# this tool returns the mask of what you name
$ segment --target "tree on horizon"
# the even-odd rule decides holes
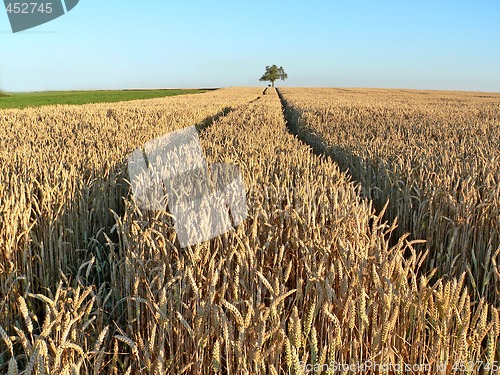
[[[267,81],[271,82],[273,88],[275,85],[275,81],[279,79],[283,80],[283,81],[288,78],[287,74],[285,72],[283,67],[278,67],[277,65],[274,65],[270,66],[266,66],[266,70],[265,72],[259,80],[262,81]]]

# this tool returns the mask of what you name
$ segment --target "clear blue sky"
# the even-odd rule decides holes
[[[289,76],[286,86],[363,87],[387,87],[500,91],[500,0],[364,0],[294,1],[270,0],[234,1],[152,0],[148,1],[116,0],[80,0],[79,4],[69,13],[51,22],[28,31],[12,34],[6,12],[0,8],[0,88],[6,91],[32,91],[36,90],[251,86],[262,85],[258,80],[267,64],[283,65]]]

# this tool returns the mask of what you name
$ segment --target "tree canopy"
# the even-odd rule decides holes
[[[274,65],[270,66],[266,66],[266,70],[265,72],[260,79],[260,81],[267,81],[271,82],[271,83],[274,88],[274,82],[279,79],[283,80],[283,81],[288,78],[287,74],[285,72],[283,67],[278,67],[277,65]]]

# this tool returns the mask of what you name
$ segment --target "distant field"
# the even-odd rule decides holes
[[[94,91],[55,91],[22,93],[11,93],[13,94],[0,93],[0,109],[11,108],[18,108],[35,107],[58,104],[82,104],[126,101],[140,99],[147,99],[170,96],[199,93],[203,93],[209,90],[193,89],[167,89],[163,90],[116,90]]]

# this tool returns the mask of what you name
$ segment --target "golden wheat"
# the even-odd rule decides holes
[[[467,360],[498,361],[498,310],[484,299],[473,307],[479,293],[469,289],[463,277],[438,278],[422,269],[427,255],[391,222],[384,222],[384,212],[393,206],[378,207],[378,211],[331,159],[313,154],[310,148],[288,133],[279,98],[274,91],[260,97],[261,89],[228,89],[202,95],[129,103],[0,112],[0,133],[7,151],[1,153],[0,192],[2,223],[0,233],[3,265],[0,274],[0,290],[6,302],[0,305],[3,316],[0,353],[0,371],[41,373],[192,374],[229,373],[307,373],[307,364],[335,374],[334,365],[368,361],[432,365],[434,374],[437,366]],[[182,250],[178,245],[171,215],[166,211],[146,212],[137,205],[124,181],[125,159],[136,147],[166,132],[197,123],[202,125],[201,140],[208,161],[236,163],[243,173],[248,203],[248,218],[234,230],[212,240]],[[449,240],[460,241],[462,236],[451,231]],[[380,117],[391,115],[381,108]]]
[[[425,262],[426,270],[437,267],[441,275],[457,277],[467,270],[469,284],[479,296],[484,296],[497,305],[500,297],[500,281],[497,263],[500,247],[500,94],[409,91],[401,90],[295,89],[282,89],[293,130],[318,151],[327,153],[360,183],[363,195],[371,198],[379,209],[390,199],[386,217],[398,220],[398,237],[408,231],[416,238],[425,239],[430,252]]]

